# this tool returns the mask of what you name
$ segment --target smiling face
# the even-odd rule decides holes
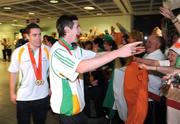
[[[176,62],[176,58],[178,57],[178,54],[172,50],[170,49],[168,52],[168,56],[167,57],[170,62],[170,66],[175,66]]]
[[[41,46],[41,30],[38,28],[33,28],[31,29],[30,30],[30,31],[28,35],[28,39],[30,44],[33,48],[37,48]]]

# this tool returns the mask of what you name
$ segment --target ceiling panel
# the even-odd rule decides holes
[[[50,3],[49,0],[0,0],[0,13],[1,19],[0,17],[0,22],[12,23],[12,20],[15,19],[22,20],[18,22],[25,22],[26,19],[37,18],[43,19],[49,17],[56,18],[61,15],[64,14],[75,14],[79,17],[90,17],[103,16],[118,15],[129,14],[138,15],[159,14],[159,7],[162,6],[162,0],[57,0],[60,2],[56,4],[54,4]],[[86,6],[92,6],[96,9],[94,10],[85,10],[82,8]],[[6,6],[8,6],[12,8],[11,10],[5,10],[2,8]],[[34,15],[29,15],[28,12],[33,12],[36,14]],[[127,5],[131,7],[133,9],[131,10],[127,10],[130,7],[127,7]],[[126,9],[127,13],[124,13],[123,9]],[[97,14],[97,13],[102,13],[98,15]]]

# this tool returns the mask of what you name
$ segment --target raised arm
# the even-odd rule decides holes
[[[165,17],[171,20],[174,25],[180,34],[180,23],[178,19],[169,8],[165,7],[160,7],[160,13]]]
[[[126,57],[141,53],[145,51],[144,47],[140,46],[140,47],[137,46],[143,43],[141,42],[136,42],[134,43],[133,43],[125,45],[122,47],[116,50],[109,52],[105,53],[102,55],[96,56],[96,57],[91,59],[83,60],[79,63],[76,70],[77,72],[82,73],[86,72],[91,71],[101,66],[110,62],[118,57]]]
[[[157,60],[147,59],[136,57],[134,57],[133,60],[139,63],[140,63],[152,66],[160,66],[159,61]]]
[[[126,34],[128,35],[129,33],[121,24],[117,22],[116,24],[119,29],[121,33]]]
[[[151,66],[143,64],[140,64],[139,66],[140,68],[144,68],[148,70],[156,71],[160,72],[164,74],[173,73],[176,68],[172,67],[160,66]]]

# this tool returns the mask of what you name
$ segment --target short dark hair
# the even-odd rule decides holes
[[[29,34],[31,29],[36,28],[42,29],[39,27],[40,26],[35,23],[29,23],[31,24],[27,25],[26,29],[25,27],[27,34]]]
[[[102,38],[98,37],[96,37],[93,41],[93,42],[96,46],[98,43],[98,45],[102,50],[103,48],[103,42],[104,42]]]
[[[114,50],[118,48],[114,40],[108,40],[110,41],[104,40],[104,43],[106,43],[110,46],[112,46],[111,50]]]
[[[23,34],[23,33],[27,33],[25,29],[20,29],[20,33]]]
[[[53,45],[56,41],[56,39],[51,36],[47,36],[47,38],[48,42],[49,42]]]
[[[59,38],[60,37],[65,35],[65,31],[64,30],[65,26],[67,26],[72,29],[74,24],[73,22],[74,20],[78,20],[77,16],[75,15],[63,15],[59,17],[56,22],[56,27],[59,34]]]

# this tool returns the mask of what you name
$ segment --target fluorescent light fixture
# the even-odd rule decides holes
[[[17,27],[25,27],[23,25],[17,24],[11,24],[12,26]]]
[[[84,9],[89,10],[94,10],[95,8],[90,6],[86,6],[85,8],[84,6]]]
[[[36,13],[30,12],[27,14],[34,15]]]
[[[11,10],[11,7],[5,6],[7,7],[3,7],[3,9],[7,10]]]
[[[98,13],[95,15],[100,16],[102,15],[102,13]]]
[[[55,4],[59,2],[58,0],[51,0],[48,2]]]

